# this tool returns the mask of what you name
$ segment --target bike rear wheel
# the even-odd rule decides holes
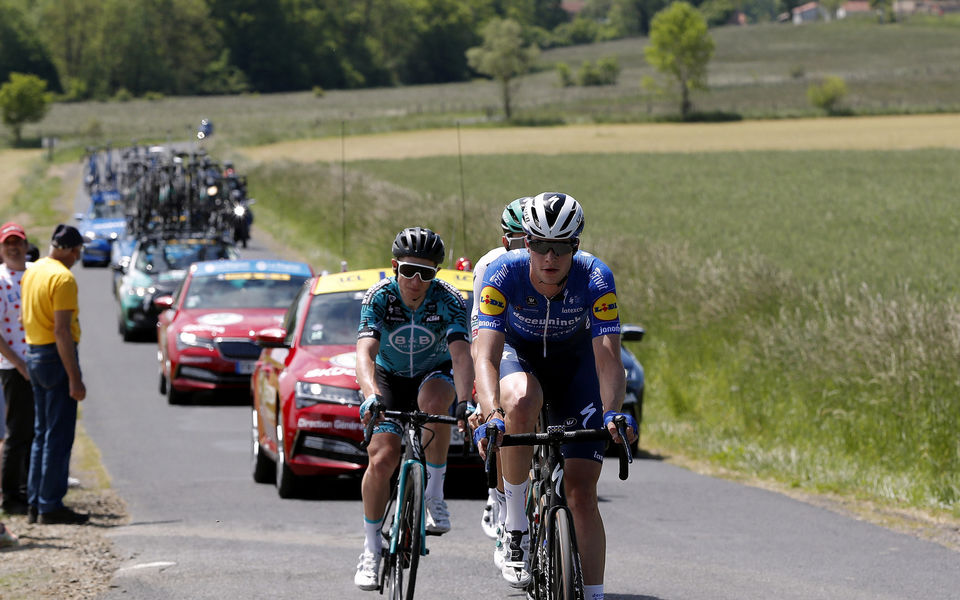
[[[391,569],[389,575],[390,600],[412,600],[414,596],[416,575],[422,542],[421,533],[421,518],[423,510],[423,474],[420,468],[411,468],[406,473],[403,489],[399,491],[398,500],[400,504],[399,517],[395,530],[396,542],[396,552],[391,563]]]
[[[551,600],[583,600],[582,578],[578,558],[576,553],[572,523],[568,512],[564,510],[558,510],[553,513],[550,565],[550,582]]]

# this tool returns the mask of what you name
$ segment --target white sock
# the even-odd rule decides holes
[[[515,485],[504,480],[504,489],[506,509],[505,526],[507,531],[528,531],[528,524],[525,509],[529,480],[525,480],[523,483]]]
[[[364,550],[372,552],[376,555],[381,550],[382,546],[381,527],[382,529],[383,519],[375,521],[371,521],[364,517],[364,525],[365,537]]]
[[[604,600],[604,587],[602,583],[598,585],[584,585],[584,596],[585,600]]]
[[[438,498],[443,499],[443,485],[445,476],[446,464],[440,465],[436,465],[426,462],[427,482],[425,492],[425,498]]]
[[[505,524],[506,512],[506,500],[505,493],[498,490],[494,489],[498,506],[498,519],[499,525],[503,526]]]

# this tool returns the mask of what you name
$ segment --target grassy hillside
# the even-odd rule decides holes
[[[697,110],[736,113],[748,117],[780,117],[818,114],[806,104],[806,87],[824,75],[838,75],[847,80],[850,96],[846,106],[858,113],[960,110],[960,44],[956,43],[960,27],[923,24],[876,25],[871,23],[835,22],[802,26],[768,25],[717,28],[711,32],[716,42],[716,54],[708,70],[712,92],[693,96]],[[215,144],[251,145],[296,138],[338,135],[344,122],[349,133],[446,126],[459,122],[466,124],[496,123],[502,114],[498,86],[486,80],[469,83],[355,91],[329,91],[320,98],[309,93],[125,101],[56,104],[42,123],[25,128],[27,138],[54,135],[67,145],[103,143],[128,144],[131,140],[156,141],[190,138],[201,118],[211,118],[216,126]],[[515,100],[518,120],[535,123],[650,120],[677,113],[676,102],[641,95],[639,84],[643,76],[653,73],[642,58],[646,39],[633,39],[546,51],[541,56],[538,71],[518,80]],[[603,56],[617,56],[623,71],[617,86],[560,88],[553,67],[558,62],[567,62],[575,70],[583,60],[594,60]]]
[[[775,478],[803,488],[853,493],[960,515],[960,455],[955,444],[960,427],[960,382],[954,374],[960,355],[960,310],[955,285],[960,273],[951,254],[960,224],[954,214],[954,174],[960,151],[762,152],[651,155],[473,156],[464,161],[469,255],[475,257],[497,242],[497,215],[506,201],[518,195],[552,188],[570,192],[583,201],[588,219],[583,245],[608,261],[616,272],[623,318],[647,325],[649,337],[635,348],[649,372],[646,440],[744,472]],[[382,264],[396,229],[412,223],[433,226],[462,254],[457,157],[352,163],[347,181],[347,256],[354,267]],[[250,172],[257,195],[276,199],[259,211],[271,226],[293,232],[300,245],[323,247],[334,257],[340,250],[341,181],[338,166],[274,164]]]

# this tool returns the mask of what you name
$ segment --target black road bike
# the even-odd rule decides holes
[[[378,415],[403,423],[404,430],[404,448],[395,484],[385,511],[382,530],[383,544],[378,590],[381,594],[388,590],[390,600],[412,600],[414,596],[417,570],[420,558],[428,553],[425,541],[425,513],[424,494],[426,483],[426,469],[423,449],[431,443],[432,437],[422,444],[422,428],[426,423],[457,424],[457,419],[448,415],[435,415],[418,411],[401,411],[383,410],[382,405],[374,404],[370,410],[371,417],[365,429],[362,447],[368,446]]]
[[[584,600],[583,578],[572,514],[567,505],[563,487],[564,459],[561,453],[561,446],[570,443],[604,440],[610,440],[611,436],[606,429],[586,429],[568,430],[561,426],[547,426],[545,432],[503,435],[500,447],[530,445],[536,447],[532,464],[532,478],[526,505],[530,539],[530,568],[531,580],[526,595],[534,600]],[[629,445],[626,441],[626,418],[621,416],[613,419],[620,437],[619,478],[626,481],[632,457]],[[488,453],[486,464],[488,486],[496,486],[496,453]],[[496,434],[496,429],[489,428],[487,432],[488,444]]]

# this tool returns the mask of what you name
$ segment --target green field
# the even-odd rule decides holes
[[[960,385],[955,366],[960,358],[960,310],[956,290],[960,267],[951,257],[960,224],[954,210],[957,150],[884,152],[767,152],[537,156],[470,156],[463,161],[466,202],[461,206],[457,157],[351,162],[345,183],[337,165],[273,163],[250,171],[255,195],[275,199],[257,212],[270,229],[295,232],[290,238],[322,267],[334,268],[343,242],[351,267],[382,265],[397,228],[422,223],[441,231],[455,252],[475,258],[498,242],[497,217],[505,201],[549,188],[572,193],[584,203],[587,221],[583,244],[610,263],[617,276],[622,318],[646,325],[649,338],[634,348],[648,371],[645,439],[661,448],[705,459],[740,472],[775,479],[803,489],[858,494],[895,503],[960,514]],[[340,237],[341,210],[345,206],[347,239]],[[461,236],[461,209],[466,215],[466,253]]]
[[[960,26],[953,20],[949,26],[922,22],[882,26],[860,22],[837,22],[802,26],[764,25],[712,29],[717,49],[709,68],[710,93],[693,95],[696,110],[737,114],[747,118],[778,118],[819,114],[807,104],[806,88],[827,74],[845,78],[850,92],[845,107],[859,114],[960,111]],[[292,139],[339,135],[342,127],[353,133],[450,126],[458,122],[478,126],[500,123],[501,107],[498,85],[487,80],[466,83],[350,91],[331,90],[319,98],[310,92],[222,97],[170,98],[155,101],[93,102],[55,105],[43,122],[24,128],[25,137],[57,136],[64,146],[173,140],[188,138],[203,118],[210,118],[216,126],[214,144],[249,145]],[[641,77],[654,74],[643,58],[645,37],[544,51],[536,71],[518,80],[515,101],[518,121],[534,123],[625,122],[667,118],[678,112],[677,102],[640,94]],[[604,56],[616,56],[623,70],[617,86],[559,88],[554,64],[565,61],[575,70],[584,59],[593,61]]]

